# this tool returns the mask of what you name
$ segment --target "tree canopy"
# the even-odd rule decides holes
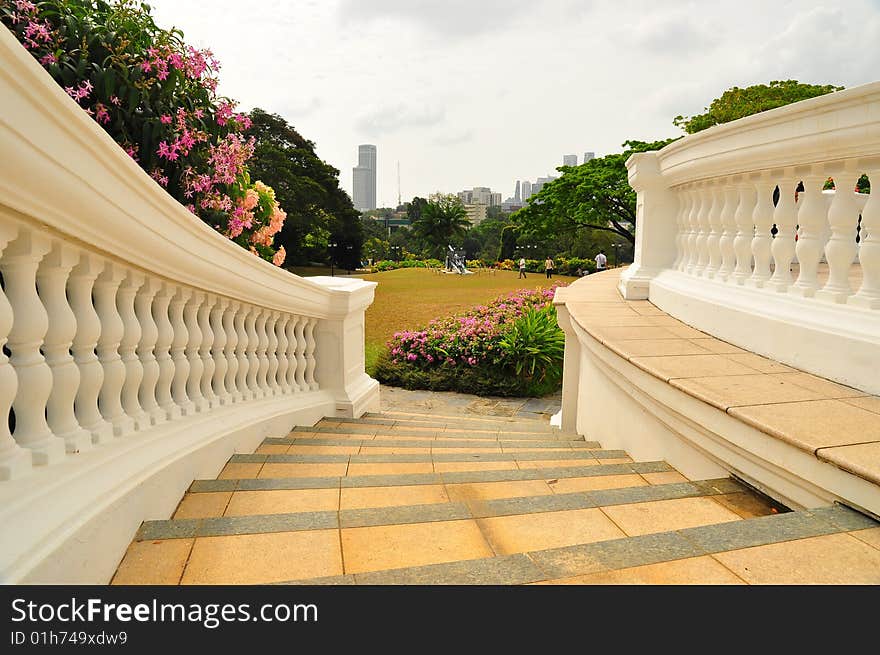
[[[317,261],[326,262],[332,255],[337,265],[353,269],[359,265],[363,240],[363,227],[348,195],[339,187],[338,170],[321,160],[314,151],[314,143],[304,138],[281,116],[256,108],[249,114],[252,124],[247,134],[256,138],[254,155],[250,162],[251,176],[275,188],[276,196],[287,212],[287,219],[282,230],[275,238],[276,246],[283,245],[287,252],[287,263],[300,264]],[[330,248],[329,243],[337,243],[336,248]]]
[[[412,226],[413,231],[426,245],[426,249],[432,257],[442,258],[448,245],[453,241],[463,237],[470,226],[465,209],[460,199],[455,194],[443,194],[437,193],[431,195],[427,203],[422,206],[419,217],[413,221]]]
[[[541,191],[528,199],[528,205],[514,214],[513,218],[521,234],[545,239],[572,230],[589,229],[614,233],[633,243],[635,234],[636,212],[636,193],[629,185],[625,161],[634,153],[660,149],[675,139],[670,139],[650,143],[632,140],[623,143],[624,152],[593,159],[579,166],[557,168],[563,175],[541,187]]]
[[[806,84],[791,80],[780,81],[776,80],[769,83],[750,86],[745,88],[733,87],[724,92],[721,97],[714,99],[704,113],[689,117],[679,115],[673,119],[673,124],[681,128],[689,135],[719,124],[726,123],[747,116],[803,100],[841,90],[843,86]]]

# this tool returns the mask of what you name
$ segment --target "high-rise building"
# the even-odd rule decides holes
[[[531,194],[533,195],[539,193],[545,184],[557,179],[555,176],[549,176],[545,177],[539,177],[536,182],[531,185]]]
[[[577,155],[573,154],[563,155],[563,166],[578,166],[577,159]]]
[[[463,204],[482,204],[488,206],[495,206],[501,204],[501,194],[492,192],[490,188],[484,187],[474,187],[473,189],[461,191],[457,194]]]
[[[584,158],[583,163],[586,163],[591,160],[595,158],[595,153],[593,152],[585,152],[584,154]]]
[[[526,180],[522,181],[521,188],[521,199],[523,203],[532,195],[532,186],[530,181]]]
[[[360,211],[376,209],[377,205],[376,195],[377,183],[377,150],[375,145],[364,144],[358,146],[358,165],[353,168],[353,203],[355,208]]]
[[[521,201],[521,195],[520,181],[516,182],[514,197],[513,198],[514,200],[518,205]]]

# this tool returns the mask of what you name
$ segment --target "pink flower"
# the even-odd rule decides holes
[[[286,251],[284,247],[285,246],[281,246],[275,254],[272,259],[272,263],[277,266],[281,266],[286,258]]]
[[[119,106],[121,103],[120,99],[115,95],[110,95],[110,103],[116,106]]]
[[[172,122],[172,118],[169,114],[165,114],[161,116],[160,117],[160,122],[163,124],[169,124]]]

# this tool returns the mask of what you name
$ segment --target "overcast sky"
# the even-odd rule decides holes
[[[160,26],[182,28],[189,44],[211,48],[221,63],[220,92],[239,101],[239,109],[262,108],[283,116],[317,146],[318,155],[340,170],[341,185],[350,192],[358,144],[371,143],[378,147],[378,206],[396,206],[398,160],[403,201],[437,191],[452,192],[485,185],[506,197],[513,195],[515,181],[553,174],[564,154],[611,153],[626,139],[654,140],[681,134],[670,122],[675,115],[697,113],[727,88],[783,79],[852,86],[880,80],[880,0],[695,2],[644,0],[269,0],[149,0]]]

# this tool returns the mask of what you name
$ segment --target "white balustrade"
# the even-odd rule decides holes
[[[297,322],[295,328],[295,353],[296,365],[294,368],[296,385],[301,390],[309,390],[309,385],[306,380],[306,358],[305,354],[307,345],[304,330],[306,324],[307,318],[300,318]]]
[[[708,183],[701,188],[702,201],[698,221],[698,231],[695,245],[697,253],[697,259],[692,272],[697,276],[703,276],[710,262],[710,252],[708,242],[709,235],[712,229],[710,217],[715,210],[717,203],[714,184]]]
[[[163,422],[167,419],[165,412],[157,400],[157,387],[160,376],[160,366],[155,353],[159,336],[159,328],[153,316],[153,303],[160,304],[157,296],[163,284],[156,278],[146,278],[144,283],[139,289],[135,299],[135,309],[136,319],[141,328],[141,336],[136,349],[136,354],[141,364],[143,375],[137,394],[138,401],[150,425],[156,425]],[[161,305],[166,308],[167,317],[167,303],[162,300]],[[142,427],[146,428],[146,421]]]
[[[290,393],[292,389],[287,376],[287,371],[289,367],[288,353],[288,348],[287,325],[291,319],[290,315],[282,312],[276,324],[276,330],[278,342],[277,353],[278,368],[277,375],[277,383],[280,389],[281,394]]]
[[[177,363],[173,360],[172,349],[175,338],[175,330],[170,317],[170,307],[176,292],[175,285],[163,282],[157,294],[153,308],[153,317],[158,329],[158,334],[154,351],[158,367],[159,374],[156,384],[156,401],[166,420],[172,420],[181,416],[182,412],[181,406],[176,403],[172,391],[173,383],[177,373]]]
[[[288,361],[287,378],[287,385],[294,391],[298,391],[303,390],[299,377],[300,365],[298,357],[299,347],[301,335],[298,327],[301,322],[301,317],[296,316],[292,316],[286,327],[288,341],[287,354]]]
[[[720,218],[722,231],[719,241],[719,248],[721,256],[721,262],[717,277],[724,281],[731,276],[736,266],[736,252],[734,246],[734,241],[737,234],[737,226],[735,218],[739,202],[739,190],[737,186],[737,180],[731,179],[725,186],[723,192],[723,206]]]
[[[314,334],[315,328],[317,325],[317,320],[313,318],[309,318],[306,325],[305,335],[306,341],[306,349],[305,353],[306,363],[305,380],[311,390],[316,390],[320,387],[315,377],[315,373],[317,361],[315,354],[317,343]]]
[[[756,203],[756,194],[753,186],[745,176],[739,176],[736,180],[736,188],[739,196],[737,208],[733,218],[736,228],[736,235],[733,241],[733,250],[736,263],[732,279],[741,286],[752,274],[752,259],[751,244],[754,237],[753,216]]]
[[[822,237],[825,231],[826,218],[826,204],[821,191],[825,180],[821,166],[812,166],[796,171],[800,174],[804,189],[800,194],[799,207],[797,217],[799,226],[796,247],[796,253],[799,266],[799,275],[791,290],[795,294],[810,297],[815,295],[818,285],[818,268],[822,253]]]
[[[771,251],[773,258],[774,272],[768,284],[778,292],[787,292],[792,283],[791,266],[795,253],[795,230],[797,218],[797,208],[795,200],[795,191],[798,184],[798,179],[794,177],[793,171],[788,169],[780,173],[778,186],[779,190],[778,198],[773,217],[777,231],[771,246]]]
[[[200,330],[202,334],[201,344],[199,348],[199,355],[202,361],[202,373],[200,381],[200,390],[207,408],[218,406],[217,397],[213,390],[213,378],[216,365],[211,351],[214,343],[215,335],[210,322],[210,316],[217,299],[214,295],[208,294],[197,315]]]
[[[207,403],[201,392],[201,383],[204,366],[199,350],[202,342],[202,333],[198,321],[198,312],[205,300],[205,294],[199,291],[194,291],[184,306],[184,320],[188,336],[187,343],[184,350],[185,356],[189,363],[189,371],[185,387],[187,396],[195,411],[202,411],[206,409]]]
[[[712,189],[713,202],[708,217],[709,230],[706,238],[707,262],[703,273],[704,277],[711,279],[715,278],[720,269],[722,262],[720,244],[722,229],[722,212],[724,211],[725,195],[727,180],[723,178],[716,181]]]
[[[749,176],[756,190],[757,198],[752,218],[755,228],[754,236],[751,243],[751,248],[754,264],[752,275],[747,281],[749,285],[759,288],[763,288],[769,280],[772,273],[770,265],[772,260],[772,232],[774,207],[773,196],[777,185],[769,171],[763,171]]]
[[[673,264],[673,268],[680,270],[682,266],[682,262],[686,261],[686,247],[687,235],[689,228],[689,219],[694,200],[689,188],[686,184],[680,191],[681,202],[676,220],[677,227],[676,242],[676,258]]]
[[[178,287],[170,303],[169,315],[173,330],[173,340],[171,346],[171,355],[174,371],[172,382],[172,397],[182,415],[191,415],[197,410],[187,394],[187,384],[190,372],[190,363],[186,353],[187,345],[189,341],[189,332],[184,319],[185,307],[193,293],[190,289],[183,287]]]
[[[145,282],[145,275],[136,271],[129,271],[121,284],[117,296],[117,305],[124,328],[123,334],[119,347],[120,358],[125,368],[124,381],[121,393],[122,406],[126,414],[133,420],[134,429],[143,430],[151,424],[149,416],[140,405],[139,394],[144,374],[143,365],[136,351],[142,336],[141,324],[135,312],[135,300],[138,292]]]
[[[267,394],[274,395],[280,390],[277,384],[278,358],[277,353],[278,343],[278,339],[275,328],[279,318],[279,312],[273,311],[268,315],[265,329],[268,337],[268,347],[267,354],[268,360],[267,383]]]
[[[259,399],[259,393],[258,381],[259,360],[258,356],[259,340],[255,325],[256,326],[257,319],[262,310],[256,307],[250,306],[247,311],[245,323],[246,334],[246,338],[245,342],[246,346],[245,351],[247,357],[245,369],[246,376],[245,389],[245,399]]]
[[[249,337],[246,327],[246,321],[250,308],[245,304],[238,304],[234,324],[237,337],[235,351],[237,365],[229,367],[235,370],[235,392],[234,401],[250,400],[251,396],[247,384],[247,374],[250,364],[247,355],[247,349],[249,341]]]
[[[862,211],[861,234],[859,257],[862,275],[862,281],[858,292],[847,300],[850,304],[870,309],[880,309],[880,165],[873,162],[867,172],[871,182],[877,184],[871,188],[878,190],[870,195]]]
[[[228,394],[225,384],[228,363],[225,350],[228,339],[227,334],[227,329],[224,325],[223,321],[229,306],[229,299],[221,297],[216,299],[211,310],[210,321],[214,337],[210,351],[214,364],[214,369],[211,382],[212,398],[215,405],[228,404]]]
[[[257,356],[259,362],[258,367],[256,380],[257,388],[257,398],[265,398],[269,393],[267,378],[269,367],[269,363],[267,353],[269,342],[267,331],[267,322],[270,312],[265,309],[259,312],[255,324],[255,329],[258,337]]]
[[[823,288],[815,294],[817,298],[837,303],[845,303],[853,293],[849,280],[850,269],[857,253],[856,239],[859,211],[854,192],[855,185],[860,173],[850,163],[841,170],[833,172],[835,192],[827,218],[832,233],[825,246],[825,256],[829,269],[829,277]]]
[[[226,405],[240,400],[238,393],[236,380],[239,364],[236,352],[239,341],[237,321],[240,317],[241,304],[235,301],[230,301],[226,312],[223,317],[223,324],[227,339],[224,349],[224,353],[227,363],[224,385],[225,391],[222,399]]]
[[[688,254],[682,270],[691,274],[695,274],[697,264],[699,257],[697,245],[700,231],[700,218],[704,202],[704,196],[702,192],[703,184],[700,182],[696,182],[691,192],[693,196],[692,208],[688,218],[689,230],[686,236],[685,242]]]

